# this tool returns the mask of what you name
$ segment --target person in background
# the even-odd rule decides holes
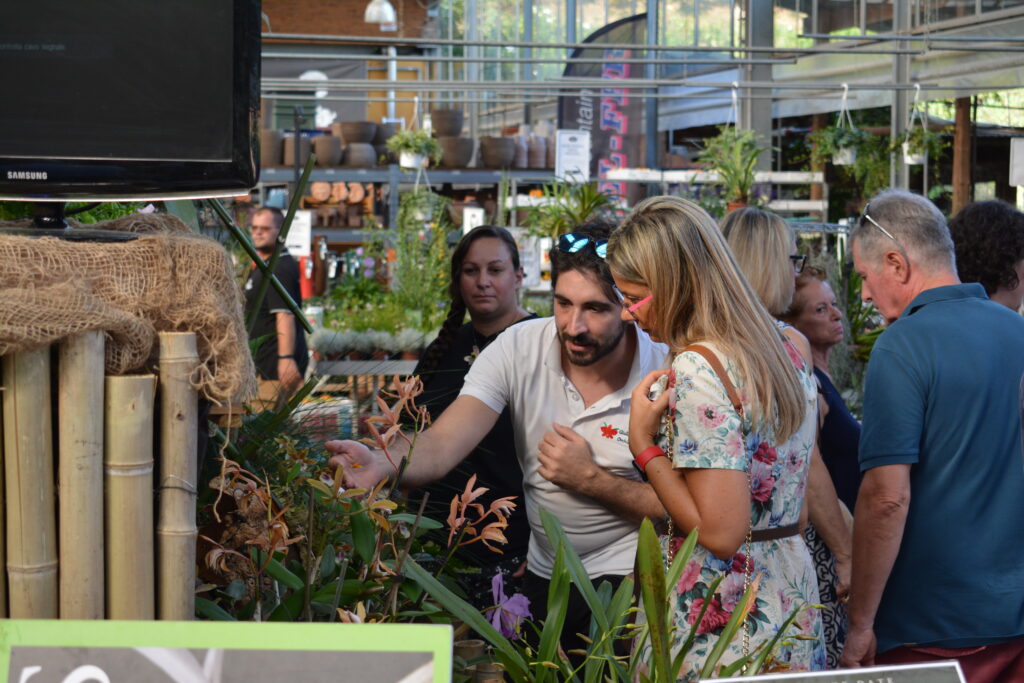
[[[816,389],[809,365],[799,368],[787,350],[778,327],[747,282],[713,219],[696,204],[677,197],[652,197],[638,204],[608,241],[608,258],[616,284],[624,297],[623,319],[633,315],[653,339],[666,342],[674,356],[670,370],[650,373],[632,391],[629,430],[630,449],[669,514],[676,531],[662,540],[666,561],[670,561],[682,536],[699,527],[698,544],[674,591],[675,653],[699,616],[709,584],[726,572],[717,594],[700,622],[680,677],[696,681],[698,669],[716,643],[748,582],[761,575],[754,617],[743,622],[749,636],[734,638],[721,662],[730,664],[772,638],[793,609],[819,603],[813,560],[800,534],[808,469],[814,444]],[[777,658],[793,670],[822,670],[826,663],[818,610],[805,608],[797,618],[800,639],[791,639],[776,652]],[[651,387],[669,373],[669,389],[652,399]],[[658,435],[667,411],[671,427],[664,438]]]
[[[554,317],[521,322],[506,329],[472,362],[458,397],[418,438],[398,485],[415,488],[441,479],[478,445],[508,406],[512,419],[516,452],[523,474],[524,501],[531,529],[524,589],[534,619],[544,619],[557,549],[542,524],[539,509],[545,509],[559,520],[594,585],[607,581],[615,589],[633,569],[642,518],[663,519],[666,512],[651,487],[633,467],[626,427],[630,419],[630,391],[648,372],[663,365],[667,349],[621,318],[622,305],[604,258],[610,226],[593,222],[560,237],[550,253]],[[328,441],[332,467],[343,466],[346,485],[367,488],[398,472],[381,451],[372,451],[355,441]],[[565,651],[587,647],[575,634],[589,634],[591,614],[578,590],[572,589],[560,643]],[[403,445],[397,442],[391,454],[397,466]]]
[[[1024,301],[1024,214],[1005,202],[993,200],[976,202],[964,206],[949,222],[949,230],[955,246],[956,266],[961,282],[978,282],[984,287],[990,299],[1019,312]]]
[[[864,475],[855,511],[853,575],[849,607],[850,627],[841,663],[846,667],[957,659],[969,683],[1024,680],[1024,473],[1020,453],[1019,387],[1024,368],[1024,317],[988,299],[980,283],[961,284],[956,274],[953,243],[943,215],[928,199],[900,190],[889,190],[870,200],[850,235],[855,269],[862,279],[861,299],[873,303],[889,324],[873,346],[866,373],[863,422],[859,458]]]
[[[280,381],[281,392],[286,396],[291,395],[301,386],[308,363],[308,354],[303,326],[273,286],[268,286],[256,316],[255,324],[250,334],[251,341],[266,338],[255,351],[254,360],[259,378]],[[302,302],[298,264],[277,241],[285,218],[278,208],[264,207],[255,211],[250,224],[250,231],[254,247],[264,262],[269,262],[275,250],[281,248],[274,274],[297,305]],[[247,317],[253,306],[256,294],[263,279],[263,272],[254,264],[244,286]]]
[[[805,336],[791,325],[777,320],[791,308],[796,281],[803,269],[806,257],[797,253],[795,235],[786,222],[776,214],[752,207],[745,207],[730,213],[719,223],[740,268],[763,304],[776,319],[777,327],[786,338],[791,357],[799,370],[804,371],[813,367],[811,349]],[[829,669],[837,668],[846,632],[845,600],[849,586],[851,559],[851,533],[839,507],[836,491],[816,446],[812,456],[808,480],[807,503],[810,523],[803,533],[814,560],[821,603],[824,607],[821,613]]]
[[[479,226],[464,235],[452,253],[449,292],[451,300],[448,314],[438,336],[426,349],[414,372],[423,381],[424,392],[417,400],[436,420],[459,395],[467,373],[478,355],[510,325],[538,317],[519,306],[518,294],[523,278],[518,248],[512,235],[503,227]],[[440,480],[417,491],[429,493],[427,515],[439,520],[446,518],[452,497],[463,492],[471,475],[477,475],[476,486],[488,487],[489,491],[476,501],[487,507],[497,498],[515,496],[521,504],[523,474],[516,456],[514,434],[510,409],[505,407],[494,426],[462,462]],[[526,558],[529,530],[525,507],[520,504],[508,515],[507,542],[499,555],[478,543],[465,546],[464,559],[482,570],[480,574],[464,574],[470,599],[481,610],[493,605],[492,578],[497,570],[503,574],[506,594],[521,591],[522,566]]]
[[[806,337],[810,346],[815,375],[821,388],[823,402],[820,415],[819,448],[839,498],[852,513],[862,478],[857,457],[861,428],[860,423],[853,417],[832,381],[829,371],[829,360],[833,346],[840,342],[845,334],[842,322],[843,315],[824,271],[808,265],[797,278],[793,301],[789,311],[781,317],[791,324]]]

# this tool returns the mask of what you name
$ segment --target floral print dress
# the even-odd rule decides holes
[[[755,432],[748,420],[737,414],[717,374],[701,355],[689,350],[677,355],[672,365],[674,381],[669,405],[675,404],[673,465],[677,468],[708,468],[750,471],[752,528],[756,530],[786,526],[799,522],[816,428],[816,389],[812,374],[797,352],[786,344],[799,373],[807,404],[806,416],[799,430],[783,444],[773,447],[771,438]],[[715,593],[680,672],[680,680],[694,680],[744,591],[747,547],[752,557],[751,581],[760,573],[761,581],[755,605],[747,619],[750,652],[773,636],[795,607],[819,602],[815,566],[803,539],[799,534],[785,538],[744,544],[732,558],[723,562],[698,543],[675,588],[675,654],[701,612],[710,583],[723,573],[728,573]],[[821,641],[821,623],[816,609],[803,610],[789,633],[803,638],[786,638],[776,654],[776,661],[794,671],[825,669],[825,654]],[[710,343],[701,343],[717,355],[746,403],[740,377],[726,356]],[[726,665],[744,656],[742,631],[719,662]],[[662,537],[663,553],[673,552],[683,543],[680,537]]]

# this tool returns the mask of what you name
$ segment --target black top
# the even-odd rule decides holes
[[[815,375],[820,383],[825,401],[829,409],[820,432],[820,451],[834,484],[838,497],[853,511],[862,476],[859,465],[858,454],[861,425],[851,414],[841,396],[826,374],[817,368],[813,368]]]
[[[504,531],[508,544],[494,544],[503,551],[502,555],[492,552],[479,541],[465,547],[463,557],[481,566],[491,565],[500,560],[526,556],[530,528],[523,499],[523,474],[516,455],[515,440],[510,411],[507,406],[493,427],[474,450],[444,478],[418,490],[430,493],[425,515],[439,521],[446,520],[453,496],[463,492],[467,481],[473,474],[477,475],[476,487],[485,486],[490,490],[477,500],[486,509],[494,499],[515,495],[516,510],[508,517],[508,526]],[[458,396],[473,358],[497,337],[499,333],[485,337],[475,331],[470,322],[457,330],[447,351],[434,371],[422,376],[425,388],[417,403],[426,407],[435,420]],[[521,320],[538,318],[533,314]],[[428,354],[435,341],[423,354]],[[414,373],[421,374],[419,366]],[[491,517],[484,524],[494,521]]]
[[[264,379],[277,380],[278,345],[276,331],[276,311],[292,312],[277,291],[271,284],[267,289],[259,310],[254,327],[250,335],[250,340],[256,340],[270,335],[253,354],[258,376]],[[298,263],[289,253],[282,253],[276,265],[275,274],[294,301],[301,304],[302,299],[299,278]],[[309,361],[304,329],[296,316],[294,321],[295,329],[294,353],[300,375],[304,374]],[[246,304],[245,308],[248,315],[263,278],[262,271],[254,265],[244,286]]]

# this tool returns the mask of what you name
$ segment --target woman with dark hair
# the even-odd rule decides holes
[[[1024,301],[1024,214],[1005,202],[992,200],[971,203],[962,208],[948,223],[955,247],[956,265],[961,282],[977,282],[983,285],[991,300],[1018,311]]]
[[[478,226],[463,236],[452,254],[449,291],[451,302],[448,314],[437,338],[426,349],[415,371],[423,381],[425,389],[419,400],[433,417],[440,415],[458,396],[468,369],[479,353],[510,325],[536,317],[518,304],[518,294],[523,278],[518,248],[512,235],[502,227]],[[442,480],[420,490],[429,492],[428,517],[442,520],[447,517],[452,497],[464,491],[468,479],[475,474],[477,487],[487,487],[489,491],[476,501],[487,507],[494,498],[517,496],[517,509],[508,516],[509,527],[504,530],[508,540],[500,556],[477,542],[464,547],[461,559],[482,569],[480,574],[465,574],[470,599],[480,608],[492,606],[491,581],[497,570],[505,574],[505,590],[509,595],[517,589],[508,583],[525,559],[530,528],[522,501],[522,472],[516,456],[510,414],[506,408],[494,427],[472,453]],[[470,320],[464,323],[467,312]]]

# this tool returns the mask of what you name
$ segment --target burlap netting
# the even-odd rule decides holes
[[[138,240],[119,243],[74,242],[52,238],[23,237],[0,233],[0,355],[43,347],[77,332],[100,329],[106,333],[106,372],[115,375],[156,368],[158,331],[194,331],[201,363],[193,382],[204,396],[219,404],[252,398],[256,391],[255,369],[248,347],[243,317],[243,299],[225,249],[214,240],[192,232],[177,218],[167,214],[139,214],[87,227],[138,233]],[[25,226],[25,222],[9,222],[0,226]]]

